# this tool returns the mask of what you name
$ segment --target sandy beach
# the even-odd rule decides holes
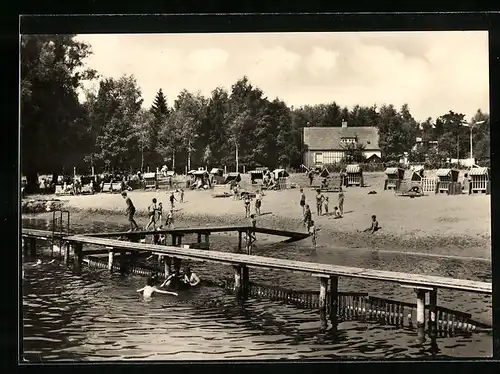
[[[390,191],[383,191],[384,173],[365,173],[366,188],[350,187],[345,190],[344,217],[340,219],[324,216],[317,217],[314,204],[315,190],[305,186],[306,201],[311,207],[316,226],[320,228],[318,243],[337,247],[379,249],[418,252],[448,255],[476,257],[490,259],[491,246],[490,195],[469,195],[450,196],[433,194],[417,198],[399,197]],[[212,225],[246,223],[243,202],[232,197],[214,199],[212,190],[196,191],[186,190],[183,203],[175,202],[174,214],[176,227],[192,225]],[[259,226],[305,231],[301,224],[302,211],[299,205],[300,193],[298,188],[279,191],[265,191],[261,210],[262,214],[256,219]],[[72,219],[91,215],[123,223],[125,229],[128,225],[125,215],[125,203],[121,195],[100,193],[95,195],[57,196],[72,213]],[[129,195],[137,209],[137,220],[140,226],[147,224],[147,207],[155,196],[163,205],[165,211],[169,206],[169,192],[162,190],[130,191]],[[382,230],[372,235],[356,231],[369,227],[371,214],[376,214]],[[304,175],[291,175],[290,181],[304,187],[307,183]],[[336,204],[338,193],[324,193],[330,197],[330,213]],[[249,188],[247,176],[243,175],[242,186]],[[377,194],[367,195],[373,189]],[[52,198],[45,194],[44,199]]]

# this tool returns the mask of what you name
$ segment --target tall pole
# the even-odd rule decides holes
[[[239,172],[239,156],[238,152],[239,154],[238,144],[236,144],[235,154],[236,162],[236,172]]]
[[[459,165],[459,152],[460,138],[458,133],[457,142],[457,165]]]
[[[191,169],[191,139],[189,139],[188,148],[188,164],[187,166],[189,172]]]
[[[470,124],[470,157],[472,161],[473,158],[473,151],[472,134],[472,124]]]

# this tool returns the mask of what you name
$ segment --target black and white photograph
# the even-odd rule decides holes
[[[362,360],[488,358],[493,356],[492,311],[489,45],[487,31],[412,31],[334,32],[134,33],[20,34],[19,120],[20,132],[20,269],[21,363],[140,361]]]

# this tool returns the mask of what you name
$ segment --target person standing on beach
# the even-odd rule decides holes
[[[322,194],[320,189],[317,189],[316,201],[317,213],[318,216],[322,215],[322,208],[324,199],[324,195]]]
[[[329,198],[327,195],[324,199],[324,209],[325,215],[328,215],[329,211]]]
[[[165,222],[166,227],[171,228],[173,228],[173,219],[174,221],[173,214],[173,209],[171,209],[167,215],[166,220],[166,224]]]
[[[251,201],[249,195],[250,194],[246,194],[244,199],[245,213],[245,218],[249,217],[250,215],[250,205]]]
[[[139,230],[139,228],[134,218],[134,215],[136,210],[131,200],[127,195],[127,191],[123,191],[125,192],[122,192],[122,196],[125,200],[127,206],[126,211],[127,216],[130,223],[131,229],[128,231]]]
[[[344,212],[343,208],[344,202],[344,195],[342,187],[340,187],[338,198],[338,207],[341,215],[343,216]]]
[[[312,183],[314,178],[314,174],[312,170],[310,170],[308,175],[310,182],[310,186],[312,186]]]
[[[172,190],[169,198],[171,206],[171,210],[175,209],[174,208],[174,201],[178,201],[175,198],[174,193]]]
[[[181,187],[180,192],[180,203],[183,203],[184,201],[184,191]]]
[[[258,216],[259,215],[261,214],[261,210],[260,210],[262,202],[262,195],[259,189],[256,194],[255,208],[255,212]]]
[[[150,227],[152,224],[154,229],[156,225],[156,215],[158,208],[156,204],[157,203],[157,199],[155,198],[152,199],[152,203],[148,208],[148,214],[150,218],[150,220],[146,227],[145,228],[146,232]]]
[[[302,207],[303,215],[305,212],[306,198],[302,188],[300,190],[301,195],[300,202],[300,206]]]

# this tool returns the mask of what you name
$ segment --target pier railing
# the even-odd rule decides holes
[[[181,259],[213,262],[231,265],[234,270],[234,282],[233,289],[238,299],[244,300],[253,292],[249,277],[249,268],[277,269],[310,274],[320,279],[317,306],[320,312],[322,325],[326,325],[326,315],[329,314],[332,325],[336,326],[339,309],[339,302],[342,296],[338,290],[338,278],[345,277],[390,282],[415,289],[418,303],[415,303],[417,327],[423,329],[428,320],[431,331],[437,331],[439,324],[456,324],[445,318],[446,311],[437,305],[437,289],[446,289],[492,295],[492,283],[424,275],[306,262],[235,253],[202,250],[182,247],[182,234],[188,229],[181,229],[176,233],[172,233],[172,245],[146,244],[86,235],[70,235],[63,238],[69,245],[65,246],[65,260],[69,258],[70,246],[72,250],[75,270],[80,270],[84,256],[91,256],[96,253],[103,253],[103,250],[83,250],[83,244],[104,247],[104,251],[109,252],[108,269],[112,271],[115,267],[113,260],[115,254],[120,254],[120,268],[133,264],[139,254],[150,254],[162,256],[165,260],[165,276],[169,275],[172,262],[175,270],[179,272]],[[49,239],[57,234],[39,230],[23,229],[22,235],[25,242],[25,252],[36,253],[36,238]],[[405,318],[404,302],[390,307],[382,315],[397,319]],[[362,311],[370,317],[370,310],[377,310],[380,315],[380,308],[363,307],[362,301],[360,305],[354,304],[349,307],[352,313]],[[207,228],[189,229],[191,233],[207,233]],[[376,305],[381,301],[371,297],[370,305]],[[427,293],[429,297],[429,304],[425,302]],[[429,318],[424,317],[427,309]],[[465,315],[462,319],[469,318]]]

